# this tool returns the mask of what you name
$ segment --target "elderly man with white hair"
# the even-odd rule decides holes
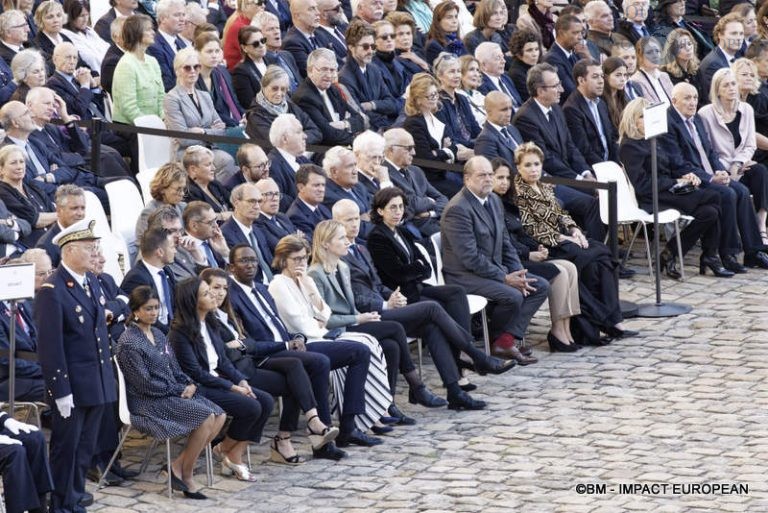
[[[614,32],[615,23],[613,11],[609,5],[603,0],[590,0],[584,7],[584,14],[588,27],[587,40],[594,43],[605,57],[611,57],[611,49],[620,39]]]
[[[362,174],[358,169],[358,162],[355,153],[347,148],[340,146],[335,146],[326,152],[323,162],[323,167],[328,176],[324,200],[324,204],[331,210],[338,201],[346,199],[352,201],[357,205],[361,217],[360,238],[365,239],[371,228],[369,212],[373,195],[359,180]]]
[[[280,114],[273,120],[269,133],[269,139],[274,148],[269,152],[268,157],[271,163],[270,175],[277,183],[282,193],[280,205],[280,211],[285,212],[297,196],[295,175],[300,165],[310,163],[310,160],[303,155],[306,149],[306,135],[299,120],[292,114]]]
[[[384,159],[385,139],[379,134],[369,130],[357,136],[353,142],[352,149],[357,160],[359,174],[358,178],[360,182],[368,191],[372,197],[380,189],[393,186],[389,178],[389,174],[387,168],[383,165]]]
[[[179,34],[179,38],[187,47],[194,47],[194,34],[197,27],[202,24],[208,22],[207,19],[209,12],[209,10],[203,7],[200,3],[194,2],[187,3],[185,8],[186,14],[186,20],[183,29]]]
[[[514,109],[517,109],[522,103],[522,98],[520,94],[517,90],[511,78],[504,72],[505,64],[504,54],[500,46],[496,43],[487,41],[478,45],[475,51],[475,57],[478,61],[482,75],[482,83],[478,89],[483,95],[487,95],[491,91],[498,90],[508,95],[512,100]]]
[[[0,56],[8,66],[10,66],[14,56],[28,45],[29,32],[30,30],[25,16],[23,12],[19,10],[9,10],[0,14]]]
[[[252,18],[251,24],[261,29],[262,33],[266,39],[267,52],[264,58],[271,64],[275,64],[284,69],[289,76],[290,80],[290,91],[294,92],[302,78],[299,68],[291,52],[282,49],[282,36],[280,22],[277,16],[270,12],[266,11],[261,11]]]
[[[616,29],[618,34],[634,46],[637,41],[643,37],[650,37],[653,27],[647,25],[647,22],[652,22],[652,19],[649,0],[628,0],[622,3],[622,7],[624,14],[624,19],[620,20]]]
[[[155,35],[155,42],[147,48],[146,52],[157,59],[162,75],[165,92],[176,86],[176,78],[173,63],[177,51],[187,46],[180,36],[185,27],[187,18],[186,9],[186,4],[184,0],[160,0],[157,4],[156,10],[157,14],[158,29]]]

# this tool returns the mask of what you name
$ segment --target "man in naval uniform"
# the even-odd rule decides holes
[[[55,513],[81,513],[94,499],[85,492],[85,477],[92,460],[102,416],[110,404],[117,400],[114,377],[111,362],[105,310],[106,299],[96,277],[88,271],[98,251],[98,238],[93,231],[95,221],[82,220],[62,230],[52,241],[61,248],[61,264],[42,286],[36,297],[35,319],[39,334],[38,343],[39,359],[46,385],[46,394],[53,411],[50,456],[54,487],[51,499],[51,511]]]

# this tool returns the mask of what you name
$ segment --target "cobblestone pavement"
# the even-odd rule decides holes
[[[575,354],[549,354],[543,341],[549,324],[546,309],[535,317],[530,336],[541,362],[497,377],[470,376],[489,407],[481,412],[454,412],[408,405],[402,385],[397,402],[418,419],[418,426],[398,427],[383,445],[372,449],[352,448],[343,462],[312,461],[295,468],[261,462],[269,456],[267,443],[252,447],[253,460],[260,482],[247,484],[217,475],[207,501],[184,500],[179,493],[171,501],[164,495],[163,474],[158,471],[160,451],[141,481],[97,493],[93,511],[108,513],[128,511],[229,512],[445,512],[674,512],[719,511],[768,512],[765,477],[768,454],[768,389],[768,350],[766,346],[768,271],[753,271],[730,280],[697,276],[689,264],[686,282],[663,281],[665,300],[692,304],[693,313],[673,319],[633,319],[626,326],[642,331],[642,337],[617,341],[603,348],[586,348]],[[618,483],[745,483],[750,487],[748,495],[620,495]],[[647,275],[621,281],[622,299],[639,302],[653,301],[653,286]],[[607,484],[606,494],[577,494],[578,483]],[[435,391],[442,392],[433,366],[428,362],[424,374]],[[311,453],[306,437],[297,433],[293,439],[301,453]],[[133,440],[126,458],[139,460],[142,440]],[[266,429],[267,436],[277,431],[274,416]]]

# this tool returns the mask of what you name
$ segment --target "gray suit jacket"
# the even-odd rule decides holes
[[[203,128],[206,134],[217,135],[225,135],[225,129],[216,130],[211,128],[213,124],[221,119],[216,111],[209,93],[205,91],[197,90],[202,116],[188,94],[177,85],[167,93],[164,99],[165,122],[168,129],[173,130],[188,131],[192,128]],[[201,141],[193,139],[174,139],[175,150],[180,151],[191,145],[201,144]]]
[[[327,328],[332,329],[340,327],[347,327],[357,323],[356,317],[359,312],[355,309],[354,296],[352,290],[350,270],[346,262],[340,261],[338,265],[342,282],[338,283],[335,273],[327,273],[320,264],[312,264],[306,273],[315,280],[321,296],[331,309],[332,313],[327,323]]]
[[[473,288],[487,280],[503,283],[506,274],[523,268],[518,255],[511,243],[503,219],[503,206],[498,196],[491,194],[488,198],[492,205],[494,212],[493,220],[486,209],[465,186],[450,200],[443,213],[441,224],[441,237],[443,264],[443,272],[447,282]]]

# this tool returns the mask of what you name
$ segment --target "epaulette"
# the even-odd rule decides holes
[[[55,285],[51,283],[43,283],[41,287],[42,288],[55,288]]]

